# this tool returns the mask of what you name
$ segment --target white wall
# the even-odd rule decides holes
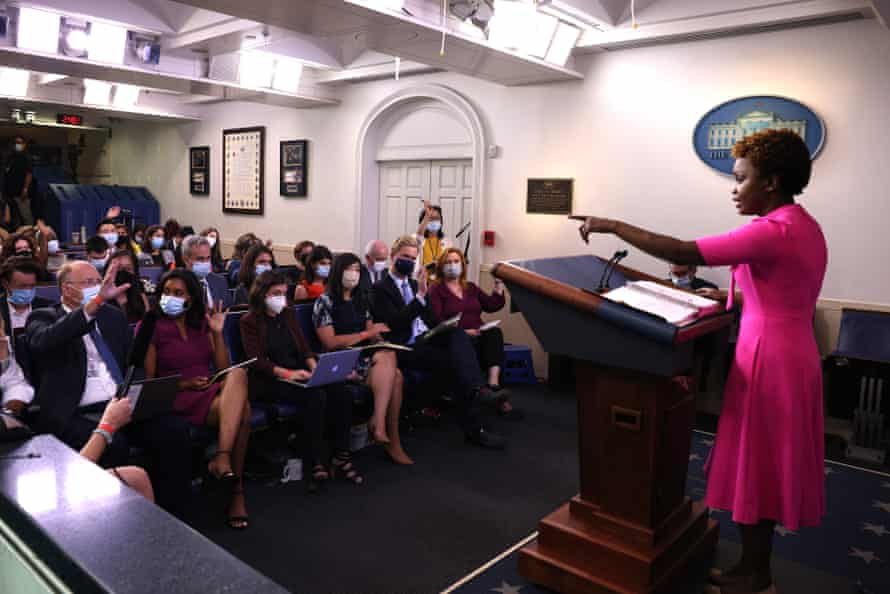
[[[823,297],[885,303],[890,301],[890,278],[884,265],[890,253],[886,231],[890,210],[883,173],[890,150],[890,35],[872,20],[750,36],[602,53],[580,58],[578,67],[587,74],[584,82],[508,88],[450,73],[357,85],[349,88],[340,107],[297,111],[246,103],[208,106],[204,122],[174,127],[138,124],[117,125],[112,143],[113,174],[118,183],[146,184],[162,200],[163,216],[174,216],[197,227],[214,224],[230,239],[249,229],[287,244],[307,237],[338,247],[354,247],[356,144],[360,128],[373,107],[397,89],[423,82],[445,84],[467,97],[479,110],[491,142],[501,146],[501,157],[486,162],[485,228],[497,231],[497,247],[484,250],[484,261],[584,252],[571,223],[560,217],[525,214],[525,178],[559,175],[576,178],[576,212],[619,218],[687,238],[724,231],[741,224],[730,202],[731,180],[702,165],[691,148],[692,131],[698,119],[712,107],[728,99],[751,94],[779,94],[804,102],[824,118],[828,132],[826,147],[814,165],[813,182],[801,200],[823,225],[832,254]],[[266,212],[263,218],[221,214],[220,142],[222,129],[265,124],[267,129]],[[309,138],[309,199],[286,199],[278,196],[278,140]],[[211,144],[211,197],[188,196],[187,146]],[[663,273],[664,265],[634,252],[626,262],[652,272]],[[592,240],[590,249],[606,255],[619,247],[617,239],[605,237]],[[703,275],[725,282],[723,271],[704,271]]]

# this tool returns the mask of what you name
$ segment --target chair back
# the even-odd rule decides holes
[[[833,355],[843,357],[883,363],[890,363],[890,313],[849,309],[843,309],[837,346]]]
[[[315,329],[312,317],[314,305],[313,303],[305,303],[294,306],[297,318],[300,328],[312,351],[316,353],[321,353],[323,349]]]
[[[244,312],[229,312],[226,316],[223,332],[224,338],[229,354],[232,363],[238,363],[247,359],[243,346],[240,329],[240,320]]]

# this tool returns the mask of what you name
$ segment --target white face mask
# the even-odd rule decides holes
[[[211,248],[215,247],[217,241],[216,237],[211,235],[206,237],[209,243]]]
[[[348,290],[352,290],[359,284],[360,276],[360,272],[353,270],[347,270],[343,272],[342,279],[342,283],[344,288]]]
[[[387,267],[387,262],[385,261],[375,261],[373,264],[373,269],[377,272],[379,273],[384,271]]]
[[[265,298],[265,302],[267,309],[277,315],[286,307],[286,297],[282,295],[277,296],[268,296]]]
[[[47,243],[47,250],[49,254],[56,254],[59,250],[59,240],[49,240]]]
[[[18,143],[16,143],[15,146],[14,150],[17,152],[23,152],[25,147],[24,148],[24,144]]]
[[[443,272],[446,278],[455,279],[460,277],[462,271],[462,267],[461,263],[457,262],[458,263],[446,263],[443,267]]]

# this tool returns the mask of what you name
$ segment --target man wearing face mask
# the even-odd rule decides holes
[[[96,235],[104,239],[108,249],[116,249],[120,237],[116,225],[113,220],[106,218],[98,223],[96,229]]]
[[[427,329],[435,327],[438,322],[427,298],[426,269],[421,269],[416,281],[412,277],[420,247],[416,238],[409,235],[398,238],[391,249],[392,267],[386,276],[374,286],[372,297],[372,312],[375,321],[386,325],[392,330],[383,337],[388,341],[413,347],[411,351],[399,351],[397,355],[400,368],[420,371],[431,374],[450,385],[458,405],[459,421],[467,442],[486,448],[501,449],[505,446],[505,438],[487,430],[481,423],[478,408],[480,404],[498,404],[503,400],[486,385],[473,345],[468,335],[461,331],[445,332],[429,340],[422,338]]]
[[[31,258],[14,257],[7,260],[0,271],[0,282],[3,288],[3,293],[0,297],[0,310],[7,333],[14,338],[24,329],[28,317],[33,310],[51,306],[54,302],[34,295],[40,268]]]
[[[172,415],[163,415],[129,424],[118,432],[115,427],[97,427],[93,416],[102,414],[109,400],[115,397],[119,384],[123,383],[132,337],[125,315],[118,308],[105,306],[129,288],[128,283],[116,287],[115,280],[120,265],[117,259],[110,265],[103,279],[92,265],[82,261],[66,263],[59,272],[58,281],[63,303],[32,312],[26,327],[26,341],[38,387],[35,402],[41,406],[37,421],[37,430],[51,433],[76,450],[80,450],[93,434],[99,432],[108,444],[98,463],[104,467],[121,466],[128,461],[130,445],[142,446],[153,461],[151,478],[156,490],[158,504],[181,518],[189,497],[190,475],[190,443],[186,421]]]
[[[366,247],[364,257],[364,261],[361,268],[359,287],[369,295],[372,288],[375,284],[383,279],[387,273],[388,265],[389,248],[382,240],[372,240]]]
[[[13,151],[6,161],[4,169],[3,195],[9,209],[9,219],[4,212],[4,221],[8,224],[8,229],[13,230],[23,226],[34,225],[42,216],[42,208],[39,200],[32,200],[32,192],[33,176],[30,158],[27,153],[27,145],[23,136],[17,135],[14,141]]]
[[[205,305],[210,306],[222,302],[224,309],[231,306],[231,295],[228,289],[228,284],[224,277],[212,272],[212,254],[210,242],[207,237],[196,235],[190,235],[183,240],[182,247],[182,257],[186,269],[194,273],[201,285],[204,293]]]
[[[110,249],[106,239],[100,236],[93,236],[86,241],[86,256],[90,264],[98,270],[100,274],[104,273]]]
[[[669,273],[669,278],[672,283],[679,288],[695,291],[702,289],[718,289],[716,285],[708,281],[701,279],[696,276],[697,267],[693,265],[670,264]]]

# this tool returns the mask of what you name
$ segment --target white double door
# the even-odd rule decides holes
[[[445,239],[452,245],[465,246],[467,238],[473,234],[472,228],[458,239],[454,237],[466,224],[472,221],[474,209],[473,173],[472,160],[447,160],[443,161],[380,161],[380,217],[379,222],[380,238],[390,244],[400,235],[416,233],[424,199],[442,208]]]

